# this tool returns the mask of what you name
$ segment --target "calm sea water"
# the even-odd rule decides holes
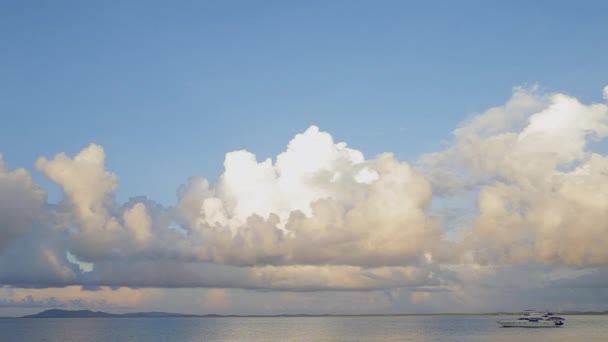
[[[227,341],[608,341],[608,316],[565,316],[567,320],[564,327],[531,329],[519,328],[500,328],[496,320],[505,317],[491,316],[385,316],[383,317],[296,317],[274,318],[119,318],[41,319],[0,319],[0,341],[212,341],[216,340]]]

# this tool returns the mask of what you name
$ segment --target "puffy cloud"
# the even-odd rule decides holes
[[[151,237],[151,219],[147,213],[147,209],[143,203],[136,203],[134,206],[126,210],[123,216],[126,227],[130,230],[135,240],[139,244],[145,244]]]
[[[69,251],[83,261],[98,262],[111,259],[154,258],[174,258],[239,266],[274,265],[321,265],[326,264],[381,267],[415,265],[427,254],[443,255],[445,247],[439,222],[427,214],[432,198],[431,187],[426,178],[406,163],[398,161],[390,153],[366,161],[361,152],[349,148],[343,143],[335,143],[330,135],[313,126],[289,142],[287,150],[279,155],[274,164],[270,159],[258,163],[254,155],[243,150],[226,154],[225,171],[214,186],[204,179],[194,178],[179,191],[180,198],[176,210],[159,208],[152,203],[137,200],[120,208],[115,202],[113,194],[117,186],[116,176],[105,169],[105,153],[101,147],[92,144],[73,158],[60,153],[53,159],[40,158],[36,166],[51,179],[62,186],[66,196],[58,214],[67,232]],[[183,224],[186,230],[169,229],[173,221]]]
[[[358,151],[347,147],[345,143],[335,143],[330,135],[313,126],[295,137],[273,163],[270,159],[258,163],[254,154],[243,150],[226,154],[225,171],[215,185],[202,178],[194,178],[180,188],[177,208],[165,208],[145,198],[134,198],[122,206],[115,202],[114,193],[118,185],[117,177],[105,168],[105,150],[93,144],[72,157],[60,153],[52,159],[40,158],[36,164],[38,169],[64,189],[65,198],[58,206],[48,208],[46,216],[52,220],[40,224],[37,232],[28,236],[21,245],[15,243],[3,256],[1,283],[26,287],[81,285],[96,286],[246,288],[297,291],[342,290],[366,290],[410,286],[431,286],[443,284],[436,266],[427,264],[429,255],[440,261],[446,250],[439,221],[428,215],[432,195],[429,181],[411,166],[386,153],[369,161]],[[30,270],[12,266],[8,258],[24,258]],[[92,262],[92,269],[83,270],[77,262]],[[34,253],[23,254],[23,248],[30,248]]]
[[[64,226],[72,229],[73,236],[79,243],[72,247],[77,254],[85,260],[92,259],[102,254],[107,253],[111,246],[118,242],[118,234],[121,229],[120,223],[110,212],[114,206],[112,194],[118,185],[116,176],[105,169],[105,153],[102,147],[97,145],[91,145],[72,158],[62,153],[51,160],[42,157],[37,160],[36,167],[40,170],[50,179],[61,186],[65,196],[62,213],[65,217]]]
[[[40,170],[50,179],[62,187],[67,200],[67,204],[71,206],[80,223],[78,228],[86,232],[100,230],[111,230],[116,229],[116,222],[106,222],[106,217],[112,194],[118,185],[116,176],[105,169],[105,153],[102,147],[98,145],[90,145],[72,159],[63,153],[58,154],[52,161],[42,157],[37,160],[36,167]]]
[[[474,117],[454,131],[454,142],[445,150],[423,156],[416,165],[401,161],[388,152],[371,159],[313,126],[296,136],[276,158],[260,161],[249,151],[236,151],[226,154],[223,173],[215,183],[195,176],[178,189],[176,206],[166,208],[142,196],[117,204],[114,194],[118,186],[117,176],[106,169],[104,148],[92,144],[73,157],[61,153],[50,159],[40,157],[35,166],[64,190],[64,200],[56,206],[46,203],[46,195],[23,169],[11,171],[0,161],[0,284],[18,287],[106,286],[110,287],[247,289],[308,292],[331,291],[372,291],[408,288],[399,299],[413,305],[437,305],[444,300],[478,305],[468,286],[480,290],[499,286],[500,273],[512,274],[514,279],[532,274],[518,265],[515,271],[505,271],[509,265],[532,264],[585,267],[607,265],[608,158],[592,150],[590,141],[601,141],[608,133],[608,106],[604,104],[584,104],[569,95],[543,93],[537,89],[516,88],[508,102]],[[451,229],[450,205],[474,195],[478,204],[458,215],[458,229]],[[219,307],[230,299],[223,290],[209,290],[204,300]],[[93,263],[91,269],[83,270],[75,260]],[[546,279],[533,278],[538,287],[547,286]],[[20,303],[25,297],[14,298],[5,303]],[[373,298],[387,298],[392,303],[390,292]],[[47,297],[32,297],[41,304]],[[436,211],[439,202],[448,209]]]
[[[53,211],[55,218],[55,226],[61,228],[68,237],[65,243],[70,252],[83,261],[93,262],[110,258],[125,258],[138,254],[155,253],[147,248],[154,236],[158,245],[162,244],[167,234],[172,234],[166,229],[171,220],[164,208],[145,198],[137,198],[121,207],[115,202],[114,193],[118,186],[117,176],[105,169],[105,152],[101,146],[90,145],[72,158],[62,153],[49,160],[43,157],[38,159],[36,165],[47,177],[61,186],[64,191],[64,200],[60,207]]]
[[[3,161],[1,154],[0,157],[0,251],[6,248],[17,239],[28,233],[31,229],[32,224],[42,213],[43,206],[46,199],[46,193],[35,184],[28,172],[24,169],[9,170]]]
[[[179,209],[190,225],[192,233],[205,243],[197,247],[194,253],[199,260],[233,265],[282,264],[333,264],[363,266],[413,265],[427,253],[444,255],[447,247],[438,221],[427,214],[432,200],[431,186],[427,179],[408,164],[397,160],[390,154],[384,154],[373,160],[365,160],[361,152],[349,148],[343,143],[335,143],[328,133],[321,132],[313,126],[290,142],[286,151],[280,154],[274,164],[268,159],[258,163],[254,155],[243,150],[226,155],[225,171],[215,189],[203,180],[192,180],[187,188],[182,189]]]
[[[506,262],[524,263],[532,261],[536,262],[575,265],[599,265],[608,263],[608,254],[605,247],[608,242],[608,226],[604,223],[607,217],[608,200],[607,183],[608,161],[605,157],[593,154],[587,162],[570,172],[556,172],[542,184],[527,188],[501,183],[485,187],[479,197],[480,214],[474,225],[474,237],[479,244],[484,244],[485,248],[480,248],[479,253],[483,258],[497,259]]]
[[[269,159],[258,163],[254,154],[246,151],[239,151],[228,153],[224,161],[225,171],[221,178],[216,192],[234,225],[243,224],[253,213],[265,217],[272,213],[277,215],[282,219],[286,219],[292,211],[298,210],[310,216],[312,202],[327,197],[335,197],[339,194],[330,185],[343,182],[342,176],[347,181],[353,181],[353,172],[359,172],[365,169],[364,158],[361,152],[348,148],[344,142],[336,144],[328,133],[321,132],[316,126],[312,126],[303,133],[297,135],[289,144],[286,151],[278,155],[275,164]]]
[[[468,124],[454,131],[455,143],[445,151],[427,155],[421,159],[432,171],[443,172],[443,178],[436,177],[435,182],[437,186],[447,179],[454,181],[464,173],[485,181],[487,179],[526,184],[535,184],[541,182],[560,168],[579,162],[587,156],[586,146],[589,139],[600,139],[606,136],[608,129],[606,118],[606,105],[601,104],[589,105],[582,104],[575,98],[561,94],[546,95],[520,89],[516,89],[514,95],[505,106],[494,108],[478,116]]]
[[[596,265],[608,263],[608,254],[603,246],[608,245],[608,225],[604,224],[608,207],[606,183],[608,178],[606,157],[592,152],[588,148],[590,140],[602,140],[608,133],[608,106],[601,104],[584,105],[573,97],[561,94],[548,95],[518,89],[505,106],[491,109],[455,131],[455,143],[445,151],[426,156],[422,160],[433,179],[434,185],[440,189],[458,189],[458,185],[467,184],[478,188],[478,216],[472,221],[467,249],[477,256],[477,260],[486,263],[547,263],[573,265]],[[457,169],[448,166],[453,163]]]
[[[390,153],[366,162],[361,153],[334,143],[330,135],[313,127],[294,139],[274,164],[267,162],[257,163],[253,155],[243,152],[227,155],[226,170],[216,186],[212,186],[204,179],[194,178],[180,190],[177,209],[165,208],[145,198],[135,198],[120,207],[115,201],[113,193],[117,186],[116,177],[105,169],[105,152],[93,144],[72,158],[61,153],[52,159],[39,158],[38,168],[64,188],[65,199],[47,214],[55,220],[45,233],[30,234],[22,245],[16,244],[2,257],[0,282],[6,285],[28,287],[83,285],[94,286],[168,287],[173,288],[194,287],[264,289],[295,291],[346,290],[351,291],[381,289],[408,286],[437,286],[443,284],[438,267],[427,263],[431,254],[440,261],[444,244],[439,223],[427,214],[432,196],[429,182],[408,164],[397,161]],[[325,156],[317,158],[318,165],[306,166],[307,172],[282,166],[289,159],[308,158],[308,153]],[[7,260],[25,256],[27,268],[15,267]],[[268,191],[260,205],[254,201],[256,192]],[[85,270],[79,265],[80,261],[93,262],[92,269]],[[254,175],[246,183],[237,172]],[[310,199],[302,203],[299,188]],[[35,253],[23,254],[26,245]],[[265,180],[264,187],[256,188],[261,179]]]

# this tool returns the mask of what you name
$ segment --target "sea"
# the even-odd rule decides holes
[[[130,341],[334,341],[537,341],[608,341],[608,315],[576,315],[566,316],[565,326],[558,328],[502,328],[495,322],[499,319],[510,317],[487,315],[432,315],[428,316],[342,316],[320,317],[213,317],[191,318],[58,318],[36,319],[10,318],[0,319],[0,341]]]

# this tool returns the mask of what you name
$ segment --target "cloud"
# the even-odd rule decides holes
[[[61,288],[33,289],[26,289],[10,288],[0,289],[0,308],[66,308],[77,309],[88,308],[117,310],[124,309],[130,309],[159,295],[159,291],[150,289],[137,289],[122,288],[112,289],[105,287],[98,288],[94,291],[86,290],[78,286],[69,286]]]
[[[0,256],[0,284],[19,287],[29,288],[67,286],[78,282],[79,272],[76,267],[67,261],[66,255],[61,245],[56,241],[50,240],[53,236],[46,235],[50,241],[40,240],[40,236],[35,238],[31,237],[23,238],[18,241],[5,250]]]
[[[441,226],[427,213],[432,199],[431,186],[427,179],[408,164],[397,160],[389,153],[367,161],[361,152],[349,148],[343,143],[335,143],[330,135],[313,126],[290,142],[286,151],[280,154],[274,164],[270,159],[258,162],[253,154],[245,151],[232,152],[226,156],[225,171],[216,187],[211,187],[206,180],[194,180],[181,191],[179,210],[186,219],[192,236],[206,242],[196,250],[196,257],[202,261],[243,266],[263,264],[328,264],[362,266],[414,265],[425,253],[442,254],[444,247]]]
[[[435,269],[419,267],[391,267],[365,268],[353,266],[308,265],[239,267],[197,262],[156,261],[122,262],[103,262],[97,263],[94,270],[88,273],[79,280],[80,284],[116,287],[124,286],[154,288],[158,287],[173,288],[205,287],[210,288],[237,288],[253,290],[310,291],[363,291],[401,287],[442,286],[445,282],[440,271]]]
[[[550,287],[574,289],[606,289],[608,285],[608,267],[597,267],[575,275],[571,277],[561,277],[554,279],[549,279],[546,286]]]
[[[464,183],[478,190],[478,215],[471,223],[467,249],[476,255],[478,261],[485,263],[542,263],[583,266],[588,265],[605,265],[608,261],[608,254],[604,248],[608,243],[606,216],[608,205],[608,158],[589,150],[589,142],[602,140],[608,133],[608,106],[604,104],[582,104],[576,98],[561,94],[540,94],[533,90],[516,89],[512,97],[505,106],[492,109],[480,115],[454,132],[455,140],[453,145],[444,151],[425,156],[422,161],[431,176],[434,186],[439,189],[456,189]]]
[[[103,309],[126,309],[130,307],[114,305],[103,299],[97,300],[88,300],[78,299],[62,300],[55,297],[47,297],[38,299],[33,297],[32,295],[28,295],[20,299],[0,299],[0,308],[61,308],[82,309],[86,308],[88,309],[92,308]]]
[[[42,157],[37,160],[36,167],[45,174],[48,178],[62,187],[64,195],[62,215],[64,219],[63,226],[70,229],[74,240],[79,242],[72,247],[77,256],[86,261],[105,255],[120,241],[121,226],[116,217],[111,214],[115,207],[113,193],[118,186],[117,177],[105,169],[105,153],[102,147],[98,145],[90,145],[73,158],[61,153],[51,160]]]
[[[469,287],[481,290],[499,286],[502,272],[516,278],[530,274],[525,265],[542,266],[542,274],[553,274],[554,268],[590,268],[607,266],[608,158],[592,148],[608,134],[608,105],[583,103],[569,95],[544,93],[537,88],[516,88],[507,102],[471,118],[454,131],[454,141],[444,150],[424,155],[415,163],[402,162],[389,152],[371,158],[313,126],[293,138],[281,154],[261,161],[247,150],[226,153],[223,173],[216,181],[194,176],[178,188],[176,205],[163,206],[143,196],[122,203],[115,201],[119,178],[106,167],[106,153],[100,145],[90,145],[74,156],[61,153],[51,158],[40,157],[35,167],[63,189],[64,197],[58,204],[46,203],[46,194],[23,169],[11,170],[0,161],[0,284],[18,288],[72,287],[195,288],[265,290],[295,292],[413,290],[403,295],[411,305],[438,305],[442,299],[475,302]],[[223,290],[212,290],[205,299],[218,305],[229,301]],[[549,286],[543,277],[533,279],[537,287]],[[16,305],[25,297],[9,299]],[[475,206],[462,206],[475,198]]]
[[[147,209],[143,203],[136,203],[134,206],[126,210],[123,215],[126,228],[129,229],[134,239],[137,244],[145,244],[151,237],[151,218],[147,213]]]
[[[230,290],[222,289],[212,288],[205,291],[204,297],[202,303],[205,306],[215,312],[221,311],[226,312],[230,308],[231,304]]]
[[[416,266],[430,254],[441,260],[447,249],[439,222],[427,214],[432,198],[430,182],[408,164],[397,160],[390,153],[366,161],[361,152],[348,148],[345,143],[335,143],[330,135],[313,126],[289,142],[286,151],[277,156],[276,163],[266,160],[258,163],[254,154],[244,151],[227,153],[224,171],[216,185],[195,177],[179,190],[180,197],[176,208],[163,208],[150,201],[139,199],[122,206],[115,202],[113,193],[117,186],[116,176],[105,169],[105,152],[100,146],[91,145],[72,158],[61,153],[53,159],[40,158],[36,166],[64,189],[65,198],[56,215],[64,220],[59,225],[68,237],[66,243],[70,252],[80,260],[97,264],[112,260],[130,261],[152,259],[190,261],[226,265],[254,267],[268,265],[340,265],[362,267]],[[180,229],[169,229],[176,223],[183,225]]]
[[[269,160],[258,163],[253,154],[243,151],[227,153],[224,173],[215,185],[202,178],[193,178],[180,189],[176,208],[166,208],[140,196],[122,205],[115,202],[114,192],[118,186],[117,177],[105,168],[105,150],[93,144],[72,157],[60,153],[52,159],[39,158],[37,168],[64,189],[65,196],[60,205],[50,208],[47,216],[54,220],[40,227],[47,233],[34,233],[24,240],[35,253],[24,254],[17,244],[5,256],[26,258],[33,272],[6,264],[0,280],[3,284],[24,287],[65,286],[75,285],[96,286],[164,287],[171,288],[198,287],[296,291],[342,290],[351,291],[381,289],[408,286],[426,286],[441,285],[440,271],[427,260],[442,260],[448,253],[439,222],[428,214],[432,196],[429,181],[408,164],[397,160],[389,153],[367,161],[361,152],[349,148],[343,143],[335,143],[330,135],[314,127],[295,137],[273,163]],[[86,270],[81,267],[82,262],[91,263]]]
[[[46,199],[46,193],[34,183],[28,172],[24,169],[10,170],[0,155],[0,251],[6,248],[16,240],[25,235],[31,230],[33,222],[42,214],[42,210]]]
[[[82,304],[82,302],[71,302],[71,303],[60,301],[54,297],[39,299],[34,299],[34,297],[30,295],[25,297],[18,300],[12,299],[0,299],[0,308],[61,308],[66,307],[71,304]]]

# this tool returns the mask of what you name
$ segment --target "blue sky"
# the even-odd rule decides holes
[[[605,14],[608,6],[604,2],[510,1],[419,2],[409,1],[318,1],[304,2],[266,1],[186,1],[176,4],[150,1],[106,2],[48,1],[4,2],[0,14],[0,39],[4,48],[0,58],[0,111],[4,124],[0,126],[0,148],[9,165],[32,169],[36,158],[64,152],[72,155],[91,142],[101,144],[107,151],[109,168],[121,177],[118,195],[123,201],[134,195],[145,195],[167,204],[174,200],[176,186],[195,174],[215,179],[221,172],[225,152],[245,148],[264,158],[276,155],[290,138],[313,123],[370,156],[390,150],[406,161],[441,147],[441,141],[450,138],[450,132],[467,117],[508,99],[512,86],[538,83],[545,89],[567,93],[588,101],[599,100],[608,75]],[[53,198],[59,197],[51,184],[45,183]],[[36,172],[37,181],[47,182]]]
[[[605,310],[608,304],[608,219],[608,94],[608,3],[604,1],[332,1],[0,1],[0,155],[0,282],[0,317],[53,307],[113,310],[152,310],[200,313],[361,313],[361,307],[371,313],[515,311],[530,306],[551,309]]]

